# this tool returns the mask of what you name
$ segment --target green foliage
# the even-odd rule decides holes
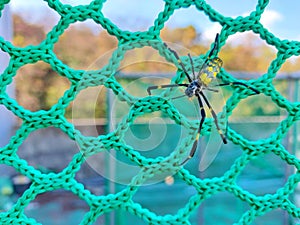
[[[116,38],[109,35],[106,31],[102,31],[96,34],[89,28],[83,25],[79,26],[72,25],[60,37],[54,48],[55,53],[60,60],[69,66],[75,69],[86,69],[91,67],[98,69],[105,64],[112,52],[117,46]],[[17,94],[18,101],[26,108],[35,111],[39,109],[49,109],[63,95],[64,91],[68,89],[70,85],[66,80],[56,74],[48,64],[42,63],[33,66],[27,66],[21,69],[16,79],[18,93]],[[258,37],[248,32],[244,34],[243,41],[235,41],[228,42],[222,48],[219,54],[224,63],[223,66],[227,71],[239,71],[248,72],[265,73],[272,59],[276,57],[275,51],[264,43],[259,41]],[[157,51],[149,47],[136,48],[127,52],[119,67],[122,72],[131,73],[145,72],[158,74],[169,72],[176,73],[176,68],[159,55]],[[208,49],[210,43],[204,43],[201,38],[201,34],[192,26],[186,26],[188,27],[171,29],[167,27],[161,31],[161,38],[166,42],[171,44],[176,42],[176,46],[182,46],[183,51],[179,50],[179,54],[186,55],[189,51],[193,55],[197,55],[204,54]],[[29,44],[39,44],[46,35],[46,32],[42,26],[26,23],[20,16],[14,15],[14,44],[21,46],[25,46]],[[84,112],[84,107],[76,113],[76,117],[81,118],[91,117],[93,115],[97,115],[97,117],[106,117],[106,109],[105,105],[106,91],[104,88],[102,93],[99,97],[95,108],[95,112]],[[266,107],[262,107],[263,102],[257,104],[257,109],[249,111],[244,107],[240,110],[242,115],[278,114],[275,109],[270,111]],[[282,71],[287,71],[291,72],[300,70],[300,58],[293,61],[289,60],[283,65]],[[90,105],[96,104],[93,99],[87,100],[83,103]],[[72,115],[72,107],[68,107],[66,114],[68,117]],[[95,65],[90,65],[91,62],[96,62]],[[217,105],[222,103],[216,102]]]

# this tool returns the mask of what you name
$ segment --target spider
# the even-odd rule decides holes
[[[210,87],[225,86],[231,86],[236,85],[243,86],[247,88],[252,90],[256,94],[260,94],[257,90],[241,82],[236,82],[224,83],[212,86],[211,85],[212,80],[216,78],[217,74],[219,73],[223,63],[221,59],[216,56],[219,48],[219,35],[217,32],[215,39],[213,47],[201,67],[199,71],[196,76],[193,60],[189,53],[188,56],[190,60],[192,71],[192,78],[190,75],[176,52],[168,47],[166,43],[163,44],[168,48],[168,50],[173,53],[182,69],[189,83],[175,84],[170,84],[154,86],[149,86],[147,89],[148,94],[151,95],[151,90],[156,89],[168,88],[177,87],[185,87],[185,96],[190,97],[196,96],[199,104],[201,117],[200,122],[195,140],[188,156],[182,163],[181,165],[185,164],[189,160],[193,157],[196,151],[201,131],[206,115],[203,102],[205,103],[209,110],[213,118],[218,132],[224,144],[227,144],[227,140],[221,129],[220,129],[217,116],[204,93],[205,90],[210,91],[217,92],[219,91],[214,89]]]

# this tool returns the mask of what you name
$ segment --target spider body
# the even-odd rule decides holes
[[[194,80],[193,82],[189,84],[187,88],[185,90],[185,94],[190,98],[199,93],[200,90],[201,92],[202,87],[202,83],[199,82],[199,80]]]
[[[212,91],[216,91],[210,88],[209,89],[209,85],[219,72],[222,65],[222,61],[220,58],[216,57],[209,61],[203,66],[201,74],[200,72],[195,80],[195,75],[193,75],[194,80],[189,84],[188,85],[185,91],[185,94],[190,98],[194,96],[198,96],[202,91],[206,89]]]
[[[218,73],[219,73],[223,63],[221,59],[216,56],[216,51],[218,51],[219,39],[219,34],[217,34],[214,43],[212,50],[209,52],[208,56],[202,65],[197,75],[196,75],[192,57],[188,54],[190,60],[192,71],[192,78],[183,64],[178,55],[175,51],[171,49],[165,44],[166,47],[173,53],[182,69],[187,78],[190,83],[174,84],[169,84],[165,85],[153,86],[148,87],[147,91],[150,96],[151,94],[151,90],[156,89],[168,88],[175,87],[185,87],[185,95],[190,98],[194,96],[197,97],[200,109],[201,116],[199,125],[196,137],[191,150],[188,157],[183,161],[181,165],[186,163],[190,159],[193,157],[196,151],[199,138],[203,123],[206,117],[206,114],[203,102],[208,107],[213,119],[219,134],[224,144],[227,144],[227,140],[225,136],[219,126],[217,116],[210,104],[204,93],[205,90],[210,91],[219,92],[211,87],[223,86],[232,85],[230,86],[236,85],[243,86],[252,90],[256,94],[260,94],[257,90],[241,82],[233,82],[220,84],[212,86],[211,83],[216,77]]]

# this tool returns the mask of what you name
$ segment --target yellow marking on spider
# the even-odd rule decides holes
[[[211,84],[212,78],[208,77],[208,74],[207,73],[203,73],[200,75],[200,79],[203,84],[208,85],[210,82]]]
[[[212,78],[207,78],[204,82],[204,84],[208,85],[210,82],[211,84]]]
[[[201,133],[197,133],[196,138],[195,138],[197,142],[199,140],[200,134]]]
[[[208,74],[206,73],[202,73],[200,76],[201,81],[202,80],[205,80],[207,78]]]

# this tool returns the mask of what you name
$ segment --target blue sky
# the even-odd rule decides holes
[[[108,0],[104,3],[103,10],[104,15],[110,19],[120,27],[127,30],[145,30],[152,25],[154,20],[163,7],[165,1],[159,0]],[[271,0],[263,15],[261,22],[272,32],[277,36],[284,39],[289,39],[300,40],[300,0]],[[177,10],[166,25],[170,27],[182,27],[192,25],[202,32],[205,38],[212,39],[220,29],[217,23],[211,23],[203,13],[198,11],[193,6],[192,8]],[[258,0],[206,0],[210,5],[222,14],[235,17],[239,15],[247,15],[254,10]],[[52,13],[55,17],[55,13],[49,9],[44,1],[40,0],[11,0],[11,9],[16,12],[23,12],[31,11],[29,20],[38,21],[48,13],[44,12]],[[83,4],[88,4],[90,0],[61,0],[62,3],[74,5]]]

